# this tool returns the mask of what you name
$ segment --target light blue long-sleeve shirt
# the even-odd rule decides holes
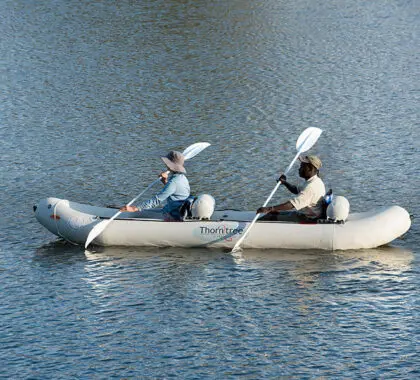
[[[187,178],[184,174],[180,173],[174,173],[169,179],[166,185],[155,196],[150,199],[146,201],[137,206],[141,210],[148,209],[156,207],[161,203],[167,199],[167,203],[163,209],[163,213],[168,213],[174,216],[178,216],[180,208],[184,202],[190,195],[190,188],[189,183]]]

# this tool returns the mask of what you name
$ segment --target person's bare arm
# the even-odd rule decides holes
[[[290,184],[287,180],[285,175],[281,175],[278,181],[280,181],[282,185],[284,185],[290,192],[294,194],[298,194],[299,192],[297,186]]]

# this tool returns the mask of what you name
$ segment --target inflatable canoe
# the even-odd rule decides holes
[[[410,216],[406,210],[398,206],[389,206],[366,212],[350,214],[345,224],[325,223],[303,224],[298,223],[265,221],[256,223],[242,244],[243,248],[267,249],[271,248],[340,250],[373,248],[387,244],[407,232],[411,224]],[[101,246],[155,246],[232,248],[255,216],[254,211],[215,210],[210,220],[199,220],[193,219],[182,222],[169,222],[164,220],[159,211],[155,209],[134,213],[123,213],[109,224],[105,230],[92,242]],[[34,208],[35,215],[38,221],[52,233],[71,242],[83,245],[93,227],[102,221],[111,218],[118,210],[114,208],[92,206],[56,198],[48,198],[40,201]]]

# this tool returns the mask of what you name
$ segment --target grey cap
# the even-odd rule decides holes
[[[167,155],[166,157],[161,157],[161,158],[166,165],[171,171],[176,172],[186,173],[186,171],[183,165],[184,165],[184,158],[183,154],[177,151],[170,151]]]

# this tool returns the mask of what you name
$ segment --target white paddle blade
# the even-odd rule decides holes
[[[313,127],[309,127],[302,132],[298,139],[296,143],[296,150],[301,153],[308,151],[316,142],[320,136],[322,132],[323,131],[319,128]]]
[[[111,219],[107,220],[102,221],[95,226],[90,232],[85,243],[85,249],[87,249],[87,248],[96,237],[100,235],[107,226],[110,223]]]
[[[184,159],[187,160],[192,158],[206,148],[212,144],[205,142],[200,142],[191,145],[184,150],[183,153]]]

